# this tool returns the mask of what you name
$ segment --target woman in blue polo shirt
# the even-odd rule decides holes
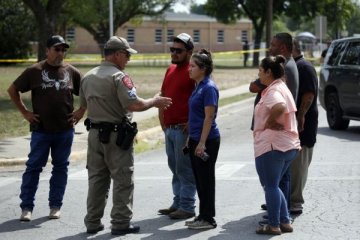
[[[197,191],[200,203],[199,215],[192,221],[187,221],[185,224],[192,229],[211,229],[217,226],[215,219],[215,165],[217,158],[220,145],[220,135],[219,130],[215,121],[217,115],[219,95],[218,88],[210,76],[213,70],[213,62],[211,57],[211,53],[202,48],[198,53],[193,54],[190,60],[189,72],[190,76],[196,83],[196,87],[189,100],[189,137],[188,144],[191,161],[196,183]]]

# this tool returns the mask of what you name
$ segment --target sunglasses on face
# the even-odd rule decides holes
[[[55,48],[53,49],[57,52],[61,52],[59,51],[63,52],[67,52],[67,49],[65,48]]]
[[[118,52],[122,53],[126,55],[126,57],[130,58],[131,57],[131,53],[130,53],[126,51],[120,51]]]
[[[180,48],[170,47],[170,51],[171,53],[180,54],[187,49]]]

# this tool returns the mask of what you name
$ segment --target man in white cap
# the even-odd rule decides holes
[[[113,180],[113,206],[111,212],[111,234],[120,235],[139,232],[140,227],[130,223],[132,216],[134,186],[133,177],[134,166],[133,145],[133,140],[137,132],[136,123],[131,123],[132,112],[146,110],[152,107],[165,108],[171,106],[171,99],[158,96],[145,100],[137,96],[136,89],[131,79],[124,71],[125,66],[133,53],[138,52],[131,48],[126,39],[114,35],[107,42],[104,47],[105,60],[97,67],[89,71],[83,78],[80,90],[80,105],[88,110],[88,118],[85,123],[89,131],[88,140],[87,166],[88,172],[88,183],[87,212],[84,221],[88,233],[94,234],[104,229],[101,219],[103,216],[111,180]]]
[[[172,64],[167,69],[161,89],[161,96],[169,97],[173,99],[173,105],[165,110],[159,109],[159,117],[160,123],[165,135],[166,151],[168,159],[168,165],[173,174],[172,181],[172,188],[174,196],[170,207],[158,210],[158,214],[167,215],[172,219],[186,219],[195,216],[195,206],[196,186],[190,159],[189,154],[183,153],[183,148],[186,144],[188,136],[187,126],[189,109],[188,102],[190,96],[195,87],[195,82],[189,77],[189,61],[193,52],[194,44],[191,36],[186,33],[182,33],[174,38],[172,46],[170,47],[171,59]]]

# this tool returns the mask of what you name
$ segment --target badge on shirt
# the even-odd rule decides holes
[[[136,90],[134,87],[133,89],[128,91],[128,94],[129,98],[134,99],[138,98],[137,97]]]
[[[128,75],[125,75],[122,79],[123,84],[129,89],[130,89],[130,90],[134,88],[133,82],[132,81],[129,77]]]

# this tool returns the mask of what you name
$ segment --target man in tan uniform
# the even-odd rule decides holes
[[[116,235],[139,232],[140,227],[131,224],[134,186],[133,177],[134,166],[133,147],[132,141],[137,131],[136,124],[131,122],[133,111],[143,111],[152,107],[165,108],[171,106],[171,99],[158,96],[145,100],[137,96],[136,90],[131,79],[124,71],[125,66],[129,60],[132,53],[137,53],[124,38],[113,35],[104,46],[105,60],[97,67],[91,70],[84,76],[80,90],[80,104],[88,109],[88,118],[86,124],[89,131],[88,140],[88,151],[87,158],[88,180],[87,214],[84,221],[88,233],[96,233],[104,229],[101,219],[103,215],[111,180],[113,180],[113,206],[111,212],[111,234]]]

